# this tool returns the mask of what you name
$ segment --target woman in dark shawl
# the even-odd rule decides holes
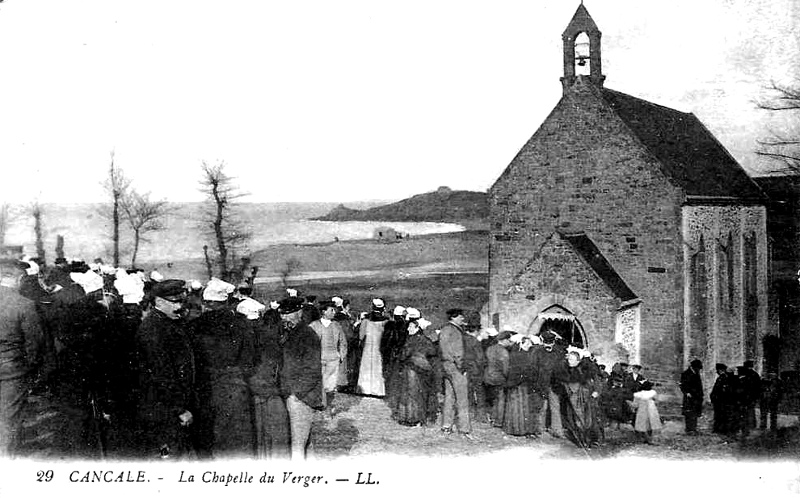
[[[566,436],[574,443],[580,447],[586,449],[600,444],[604,437],[602,426],[599,422],[599,411],[598,402],[599,390],[597,384],[596,367],[588,357],[584,357],[577,351],[572,350],[567,353],[567,368],[562,375],[561,382],[567,394],[562,401],[562,421]]]
[[[503,421],[502,428],[508,435],[535,437],[541,432],[538,422],[539,415],[543,402],[542,398],[537,387],[537,375],[536,356],[532,349],[532,341],[526,336],[516,335],[511,339],[515,344],[509,352],[509,361],[508,374],[505,386],[505,407],[503,411]]]
[[[392,384],[397,390],[392,407],[393,418],[403,425],[425,425],[435,423],[438,409],[437,391],[435,387],[434,362],[437,354],[436,346],[421,332],[420,327],[416,319],[408,321],[407,328],[408,336],[398,358],[398,368],[395,374],[396,378]]]

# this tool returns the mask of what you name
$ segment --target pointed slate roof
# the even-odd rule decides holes
[[[726,198],[734,198],[762,203],[765,199],[763,192],[738,163],[699,120],[696,116],[665,107],[612,90],[604,88],[600,91],[604,99],[636,136],[662,164],[666,174],[680,186],[688,196]]]
[[[582,3],[581,3],[577,9],[570,22],[564,32],[562,36],[566,36],[569,32],[576,31],[599,31],[597,26]]]

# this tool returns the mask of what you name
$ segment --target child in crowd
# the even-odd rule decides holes
[[[634,428],[637,436],[647,444],[654,444],[652,439],[653,433],[662,430],[662,425],[660,415],[656,406],[655,400],[657,393],[653,388],[653,384],[649,380],[642,383],[641,390],[633,394],[634,402],[636,409],[635,421]]]

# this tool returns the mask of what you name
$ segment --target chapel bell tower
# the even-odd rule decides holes
[[[601,62],[601,33],[581,1],[572,19],[562,35],[563,45],[563,53],[564,75],[561,79],[565,91],[575,83],[577,77],[586,77],[595,85],[602,87],[605,77],[602,73]]]

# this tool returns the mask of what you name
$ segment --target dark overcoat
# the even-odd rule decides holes
[[[703,388],[702,379],[699,373],[690,367],[681,374],[680,383],[680,388],[683,394],[683,400],[682,409],[683,413],[688,413],[700,415],[702,413],[704,392]]]
[[[136,412],[137,418],[137,432],[146,455],[156,455],[162,445],[168,445],[173,451],[184,446],[185,438],[179,422],[178,416],[185,411],[195,412],[194,399],[195,361],[190,337],[182,321],[170,319],[158,310],[153,310],[143,320],[136,335],[137,350],[139,402]]]
[[[197,372],[196,379],[196,389],[198,396],[197,426],[198,450],[202,456],[214,455],[245,456],[251,453],[255,443],[255,431],[252,414],[252,403],[248,382],[258,361],[254,331],[251,321],[229,308],[205,312],[192,323]]]
[[[285,397],[293,395],[312,408],[319,409],[323,408],[322,387],[321,343],[316,333],[306,324],[301,322],[286,332],[283,350],[283,368],[281,374],[281,388]]]

